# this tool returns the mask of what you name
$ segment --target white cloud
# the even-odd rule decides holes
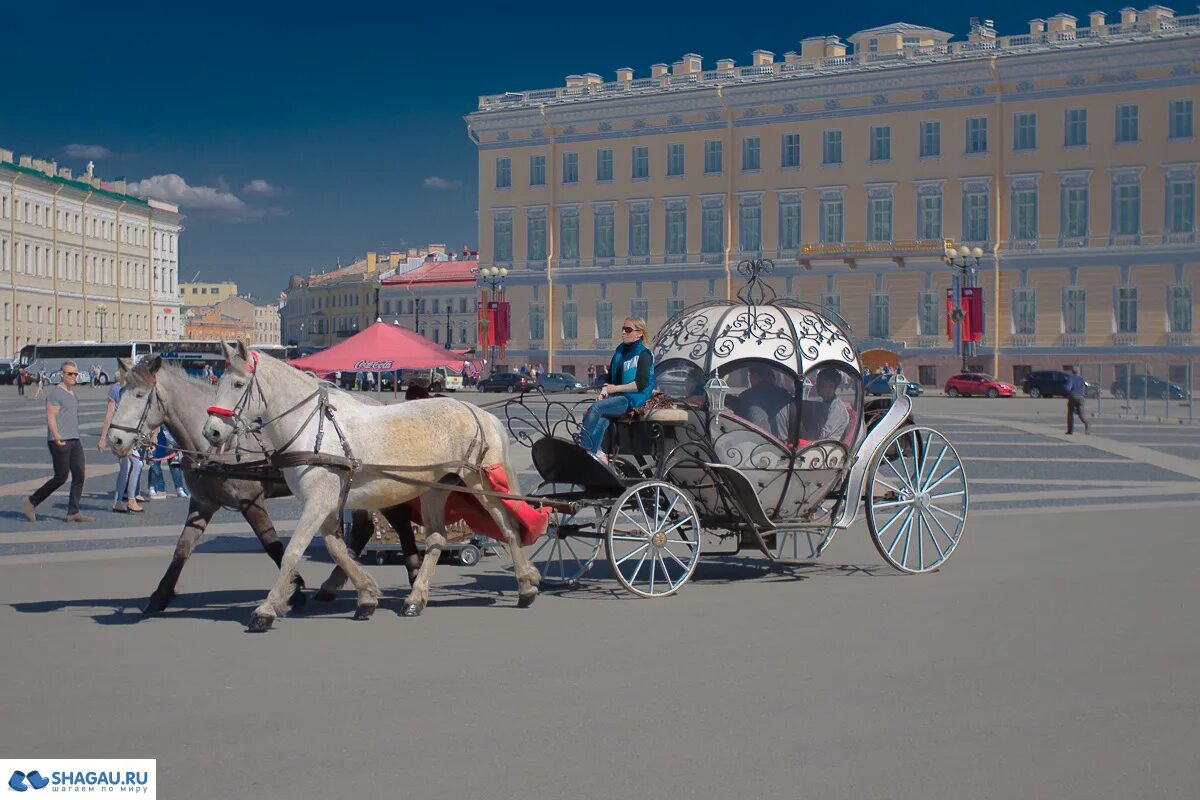
[[[227,190],[208,186],[191,186],[179,174],[161,174],[130,183],[127,188],[132,194],[173,203],[183,208],[220,211],[239,215],[248,211],[245,202]]]
[[[276,194],[278,191],[277,187],[273,186],[267,180],[260,178],[249,181],[242,189],[243,193],[262,196],[270,196]]]
[[[429,189],[437,190],[441,191],[454,189],[461,186],[461,181],[451,180],[436,176],[425,177],[423,183],[423,187]]]
[[[66,146],[65,151],[65,155],[70,158],[89,159],[94,160],[108,158],[113,155],[109,149],[100,145],[94,145],[73,143]]]

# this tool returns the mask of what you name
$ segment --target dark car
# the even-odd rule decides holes
[[[872,373],[865,376],[864,381],[864,391],[866,395],[883,396],[891,396],[893,392],[893,387],[888,376],[878,373]],[[916,383],[909,381],[905,388],[906,394],[911,397],[921,396],[924,392],[923,387]]]
[[[1028,373],[1022,381],[1022,391],[1033,398],[1046,397],[1067,397],[1066,385],[1070,376],[1067,372],[1058,370],[1043,370]],[[1096,384],[1085,381],[1085,396],[1089,398],[1098,398],[1100,394],[1100,387]]]
[[[532,378],[516,373],[500,373],[491,375],[480,382],[477,389],[481,392],[507,392],[511,393],[524,392],[534,388],[535,384]]]
[[[1146,374],[1135,374],[1128,377],[1128,381],[1120,378],[1111,385],[1111,391],[1114,397],[1136,399],[1148,398],[1167,399],[1185,399],[1188,394],[1184,387]]]
[[[555,392],[577,392],[585,390],[585,385],[573,375],[566,373],[543,373],[538,376],[537,387],[548,393]]]
[[[982,373],[961,373],[952,376],[948,380],[945,387],[945,393],[952,397],[978,395],[993,398],[1003,396],[1010,397],[1014,395],[1016,390],[1014,386]]]
[[[11,385],[15,384],[19,368],[11,365],[0,365],[0,385]]]

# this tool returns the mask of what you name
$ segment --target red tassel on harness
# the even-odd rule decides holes
[[[233,418],[234,414],[233,410],[222,407],[214,406],[209,406],[207,409],[207,413],[211,415],[229,418]]]

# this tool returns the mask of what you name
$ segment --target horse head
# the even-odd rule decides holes
[[[118,405],[109,424],[108,441],[113,453],[119,457],[124,457],[142,440],[148,438],[152,430],[163,423],[163,410],[156,393],[157,374],[162,365],[161,357],[156,355],[145,359],[134,368],[128,359],[119,359],[119,380],[123,386]]]
[[[265,401],[261,391],[256,391],[258,377],[256,372],[259,362],[258,354],[249,350],[244,342],[238,341],[236,346],[224,345],[226,357],[226,367],[218,382],[216,394],[212,404],[207,408],[209,417],[204,426],[203,433],[206,440],[215,447],[235,439],[239,425],[248,420],[261,419],[266,412]]]

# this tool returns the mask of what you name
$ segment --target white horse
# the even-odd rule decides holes
[[[509,442],[503,423],[490,413],[449,397],[388,406],[368,405],[341,395],[322,407],[319,381],[273,358],[251,352],[241,343],[225,349],[229,365],[221,377],[203,436],[215,446],[231,440],[245,427],[261,425],[263,442],[277,457],[286,455],[296,460],[280,464],[289,487],[305,506],[285,552],[278,579],[265,601],[255,610],[249,627],[265,631],[285,610],[290,577],[315,533],[320,529],[330,556],[350,579],[359,594],[355,619],[368,619],[378,604],[379,589],[374,580],[355,562],[341,538],[336,517],[345,481],[352,481],[345,498],[345,508],[377,510],[419,498],[422,522],[426,529],[426,556],[403,609],[404,616],[418,616],[427,603],[429,587],[445,540],[445,505],[453,487],[460,485],[486,492],[492,489],[483,470],[501,465],[515,491],[517,474],[509,456]],[[514,516],[497,496],[475,495],[510,549],[518,585],[518,607],[527,608],[536,598],[540,576],[523,553]],[[348,456],[354,460],[356,471],[343,468]]]

